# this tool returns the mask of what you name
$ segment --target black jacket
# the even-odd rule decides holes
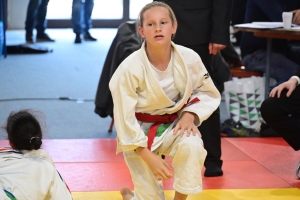
[[[174,40],[175,44],[186,45],[194,45],[208,43],[210,42],[219,44],[223,44],[228,45],[230,41],[229,33],[230,17],[231,12],[232,0],[164,0],[164,2],[170,6],[174,12],[178,22],[178,28]]]
[[[118,30],[109,50],[103,67],[98,86],[95,101],[95,108],[94,112],[98,114],[101,117],[113,116],[113,102],[110,90],[109,89],[109,82],[113,74],[122,61],[132,53],[137,50],[141,47],[141,41],[137,35],[136,31],[135,22],[123,22],[118,28]]]

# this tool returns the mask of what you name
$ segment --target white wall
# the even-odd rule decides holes
[[[30,0],[8,0],[7,3],[7,29],[24,29],[25,27],[25,23],[27,8],[29,1]]]

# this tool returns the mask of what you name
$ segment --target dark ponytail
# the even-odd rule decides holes
[[[35,149],[36,150],[41,148],[42,142],[42,131],[40,123],[37,119],[35,115],[35,114],[39,113],[37,111],[29,110],[22,110],[18,112],[13,112],[8,116],[6,127],[3,128],[7,131],[8,136],[8,140],[13,144],[14,149],[23,150],[31,150]]]

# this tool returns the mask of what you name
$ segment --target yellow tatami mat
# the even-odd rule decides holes
[[[208,190],[204,190],[201,194],[195,195],[190,195],[188,200],[300,200],[300,190],[297,188],[289,188],[283,189],[238,189]],[[72,192],[73,198],[75,200],[122,200],[121,196],[118,191],[104,191],[102,192]],[[169,190],[165,192],[166,200],[173,200],[174,192],[175,191]]]

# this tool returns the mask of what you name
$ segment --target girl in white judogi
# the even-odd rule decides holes
[[[202,182],[201,171],[207,153],[203,146],[201,135],[197,128],[203,121],[207,119],[220,104],[220,95],[213,83],[198,54],[187,48],[175,44],[171,41],[172,35],[176,33],[177,24],[175,16],[170,7],[160,2],[153,2],[148,4],[141,10],[137,24],[140,36],[145,39],[142,47],[124,60],[115,72],[109,84],[114,103],[114,117],[117,133],[117,153],[123,151],[125,160],[130,171],[134,185],[134,194],[127,188],[121,189],[121,194],[124,200],[134,199],[147,200],[165,199],[162,181],[174,177],[175,199],[186,199],[189,194],[196,194],[202,192]],[[166,155],[172,157],[172,165],[168,164],[161,156]]]
[[[40,124],[36,117],[34,116],[34,112],[30,110],[22,110],[15,113],[11,113],[7,120],[7,124],[5,128],[7,132],[9,143],[12,148],[0,148],[0,200],[72,200],[72,196],[67,186],[57,171],[51,158],[48,153],[40,148],[42,143],[42,132]]]

